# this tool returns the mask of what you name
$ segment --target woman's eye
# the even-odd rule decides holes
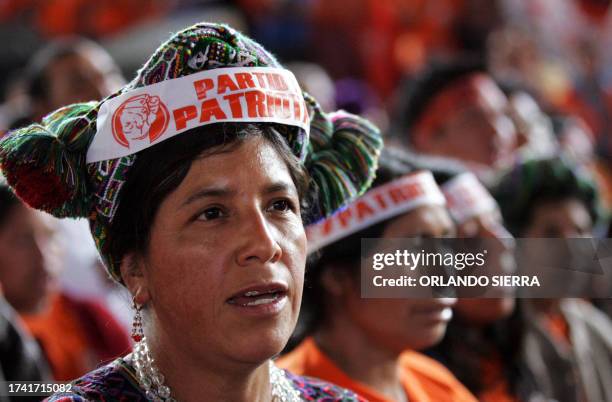
[[[273,202],[271,207],[276,211],[285,212],[291,210],[293,210],[293,204],[288,200],[277,200]]]
[[[198,219],[207,221],[208,220],[213,220],[219,218],[223,216],[223,212],[220,208],[216,207],[212,207],[205,210],[198,216]]]

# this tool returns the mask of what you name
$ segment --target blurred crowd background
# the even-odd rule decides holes
[[[612,197],[612,0],[237,0],[233,1],[171,0],[1,0],[0,9],[0,134],[36,121],[57,108],[75,102],[103,99],[121,87],[162,41],[173,32],[200,21],[225,22],[253,37],[295,73],[302,85],[317,98],[325,110],[342,109],[368,117],[382,129],[388,144],[408,145],[419,151],[405,116],[414,113],[415,91],[436,92],[436,84],[431,82],[432,71],[469,69],[485,73],[504,95],[502,113],[512,126],[510,141],[499,131],[489,147],[492,156],[451,154],[442,149],[441,156],[459,158],[486,183],[492,175],[527,158],[552,158],[561,155],[594,177],[603,209],[611,207]],[[32,229],[47,240],[36,242],[37,253],[18,256],[16,251],[33,245],[31,233],[15,233],[22,224],[0,221],[0,281],[6,300],[23,320],[25,327],[42,347],[48,367],[17,367],[15,372],[44,371],[57,380],[75,379],[101,362],[129,351],[130,297],[104,276],[86,222],[61,222],[40,216]],[[467,136],[460,139],[465,149],[486,140]],[[609,226],[605,224],[594,228],[596,236],[609,237]],[[1,273],[9,265],[21,267],[20,275]],[[0,208],[0,220],[5,219],[5,206]],[[26,335],[20,347],[28,348]],[[3,352],[2,359],[16,359]]]
[[[518,114],[543,113],[539,126],[551,126],[519,142],[531,140],[538,151],[553,152],[555,146],[566,147],[582,161],[609,161],[612,156],[612,142],[609,137],[612,129],[612,54],[604,50],[612,48],[612,17],[609,0],[340,0],[330,1],[248,0],[226,1],[182,0],[104,0],[93,3],[85,0],[5,0],[0,3],[0,101],[0,132],[40,119],[50,111],[69,103],[105,97],[121,86],[171,32],[201,20],[225,22],[248,34],[270,50],[297,75],[304,86],[317,97],[325,110],[340,108],[367,116],[386,133],[392,132],[407,84],[433,65],[469,59],[483,64],[507,92],[524,92],[531,100],[517,100]],[[609,177],[609,168],[598,163],[598,175]],[[531,127],[519,127],[523,132]]]

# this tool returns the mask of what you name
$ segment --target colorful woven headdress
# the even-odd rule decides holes
[[[243,121],[268,122],[283,126],[284,112],[275,120],[267,115],[269,109],[257,112],[259,94],[253,93],[254,109],[234,110],[237,102],[217,109],[203,103],[200,117],[194,118],[195,109],[166,107],[163,96],[153,96],[150,91],[160,91],[179,102],[184,92],[175,90],[175,85],[195,85],[197,98],[212,87],[206,79],[196,81],[194,77],[205,72],[217,73],[224,70],[270,72],[266,68],[282,68],[275,58],[254,41],[225,25],[200,23],[175,34],[157,50],[128,85],[102,101],[74,104],[60,109],[46,116],[42,122],[12,132],[0,142],[0,163],[8,183],[26,204],[59,217],[88,217],[92,234],[107,270],[114,279],[120,282],[120,256],[110,254],[108,243],[108,230],[117,210],[125,182],[130,180],[130,170],[138,157],[138,148],[129,143],[128,137],[140,139],[144,137],[153,145],[166,139],[160,137],[167,129],[168,120],[173,119],[172,136],[202,124],[205,112],[218,121],[231,112],[239,115]],[[314,99],[297,88],[299,96],[291,98],[292,81],[284,80],[280,69],[279,77],[261,75],[276,89],[288,91],[286,98],[265,100],[282,108],[285,101],[296,104],[292,122],[281,131],[293,153],[304,163],[312,178],[313,191],[318,193],[318,212],[326,217],[364,192],[372,181],[383,141],[377,128],[364,119],[342,112],[324,114]],[[253,84],[243,76],[243,80],[232,81],[235,88],[222,88],[229,91]],[[113,152],[105,144],[104,129],[115,137]],[[253,120],[251,113],[260,113]]]

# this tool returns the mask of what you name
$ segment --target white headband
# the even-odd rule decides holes
[[[443,192],[446,198],[448,208],[452,216],[456,223],[461,224],[475,216],[488,212],[496,210],[498,207],[496,202],[489,192],[481,183],[473,173],[462,173],[441,186]]]
[[[384,185],[374,188],[356,200],[347,207],[328,218],[305,228],[308,239],[308,253],[313,252],[372,225],[407,212],[423,205],[445,205],[445,198],[436,183],[431,171],[420,171],[402,177]]]
[[[289,70],[266,67],[235,67],[207,70],[128,91],[103,103],[100,108],[97,119],[97,131],[87,153],[87,163],[117,158],[135,153],[192,128],[218,122],[253,122],[276,123],[295,126],[309,132],[309,119],[306,104],[295,76]]]

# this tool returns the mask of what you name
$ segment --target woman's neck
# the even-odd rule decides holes
[[[405,391],[401,381],[400,368],[398,361],[400,355],[377,345],[369,338],[343,314],[335,314],[334,319],[324,325],[315,333],[314,338],[318,346],[338,367],[352,379],[368,386],[389,398],[398,401],[406,400]]]
[[[195,354],[178,347],[173,342],[160,344],[159,339],[151,337],[147,342],[156,365],[165,378],[165,384],[171,389],[173,398],[181,402],[187,402],[207,400],[221,400],[267,402],[271,400],[271,391],[269,371],[269,360],[259,365],[234,362],[222,362],[221,359],[203,361]]]

